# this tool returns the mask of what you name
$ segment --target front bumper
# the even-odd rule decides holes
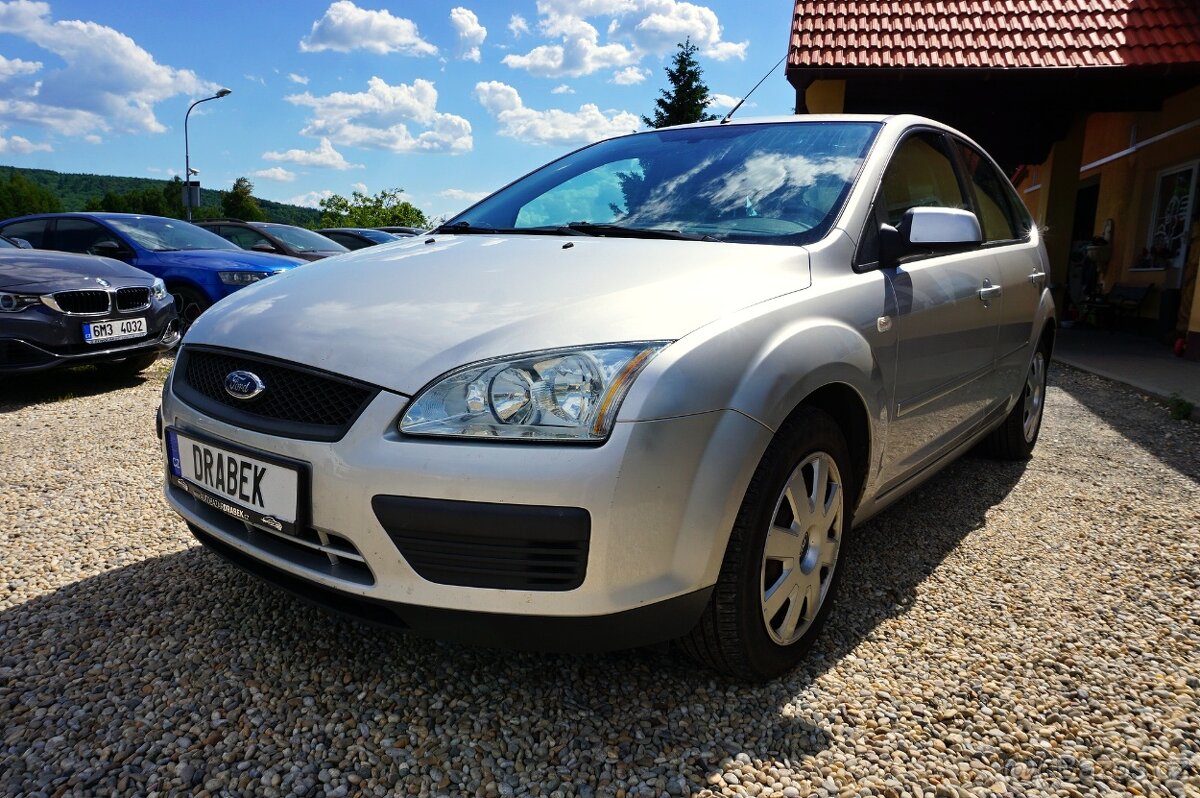
[[[118,360],[152,351],[165,352],[175,347],[181,339],[179,324],[172,310],[149,323],[150,333],[146,338],[116,341],[109,345],[92,346],[71,341],[60,343],[14,336],[10,337],[0,336],[0,373],[17,373],[34,372],[75,365]]]
[[[164,425],[252,450],[309,464],[307,528],[294,538],[239,521],[206,505],[167,478],[166,497],[204,543],[246,569],[307,598],[362,618],[440,636],[508,646],[580,650],[571,632],[596,638],[584,648],[619,648],[678,637],[694,625],[715,582],[736,512],[771,432],[735,411],[720,411],[658,421],[618,422],[608,443],[595,447],[417,439],[400,436],[394,428],[407,397],[381,390],[341,440],[329,442],[290,439],[237,428],[208,417],[175,397],[168,379],[162,409]],[[488,582],[528,552],[513,552],[513,541],[533,539],[545,549],[548,536],[573,549],[578,569],[552,584]],[[579,562],[581,517],[587,517],[583,559]]]

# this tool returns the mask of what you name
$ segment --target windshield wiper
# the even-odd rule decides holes
[[[609,224],[582,222],[571,222],[566,227],[589,235],[598,236],[650,239],[709,241],[719,240],[711,236],[691,234],[672,229],[630,227],[614,224]]]
[[[501,228],[488,227],[484,226],[475,226],[467,221],[460,221],[453,224],[439,226],[431,232],[436,233],[463,234],[487,234],[503,232],[510,232]]]

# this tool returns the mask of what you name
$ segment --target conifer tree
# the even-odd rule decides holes
[[[672,66],[665,68],[670,87],[660,91],[661,97],[657,100],[653,118],[642,116],[643,123],[654,128],[712,120],[716,118],[706,112],[710,97],[708,88],[702,79],[702,70],[694,57],[698,48],[691,43],[690,38],[679,44],[679,50],[672,59]]]

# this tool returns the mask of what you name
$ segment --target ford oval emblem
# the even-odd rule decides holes
[[[225,391],[233,398],[241,400],[249,400],[261,394],[266,388],[265,383],[256,375],[251,372],[243,370],[236,370],[226,375],[224,382]]]

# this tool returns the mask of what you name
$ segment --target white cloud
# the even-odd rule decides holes
[[[35,152],[49,152],[53,151],[53,147],[46,143],[34,143],[23,137],[18,135],[14,135],[6,139],[4,136],[0,135],[0,154],[14,154],[18,155],[29,154]]]
[[[422,39],[415,23],[408,19],[396,17],[386,10],[368,10],[360,8],[348,0],[338,0],[329,6],[322,18],[313,23],[310,34],[300,41],[301,52],[317,52],[327,50],[346,52],[363,49],[380,54],[397,53],[413,56],[437,55],[438,48]]]
[[[466,191],[461,189],[451,188],[439,192],[437,196],[458,201],[473,203],[478,201],[489,195],[492,192],[484,191],[476,192]]]
[[[567,15],[545,18],[540,25],[542,32],[549,36],[562,36],[562,44],[539,45],[524,55],[512,54],[504,56],[501,62],[512,68],[525,70],[534,75],[544,77],[577,77],[590,74],[600,69],[630,65],[638,60],[638,54],[620,44],[600,45],[598,31],[579,17]],[[539,11],[544,7],[539,1]]]
[[[40,82],[24,93],[37,98],[37,104],[8,100],[0,111],[0,124],[17,122],[51,127],[58,133],[75,136],[114,129],[137,133],[163,133],[167,128],[155,117],[155,104],[180,95],[199,96],[213,92],[219,86],[199,78],[193,71],[162,65],[128,36],[112,28],[92,22],[77,20],[53,20],[49,3],[26,0],[0,1],[0,30],[30,42],[58,57],[64,66],[42,73]],[[5,59],[6,70],[17,75],[31,73],[28,66],[13,67],[13,61]]]
[[[708,107],[716,109],[731,109],[741,101],[741,98],[729,95],[717,93],[711,93],[709,98]]]
[[[293,182],[296,178],[296,174],[282,167],[271,167],[273,168],[264,169],[250,172],[250,176],[258,178],[281,182]]]
[[[247,81],[254,82],[264,86],[267,84],[264,77],[258,75],[254,75],[246,73],[242,75]]]
[[[611,82],[618,85],[634,85],[642,82],[646,80],[649,73],[637,67],[630,66],[618,71],[614,73]]]
[[[560,84],[551,90],[551,93],[557,95],[570,94],[574,94],[576,91],[567,84]]]
[[[471,151],[473,144],[471,125],[464,117],[436,111],[438,94],[433,82],[418,78],[411,84],[390,85],[378,77],[371,77],[366,92],[336,92],[323,96],[315,96],[307,92],[285,98],[291,103],[312,108],[312,114],[301,134],[324,137],[340,145],[389,150],[395,152],[457,153]],[[421,129],[414,134],[409,128],[409,123]]]
[[[316,150],[291,149],[283,152],[271,151],[263,153],[262,158],[268,161],[289,163],[305,166],[323,167],[344,170],[354,168],[361,168],[361,165],[350,164],[333,146],[329,138],[322,138]]]
[[[9,59],[0,54],[0,81],[5,80],[20,75],[31,74],[35,73],[41,69],[43,65],[41,62],[31,61],[27,61],[19,59]]]
[[[351,185],[351,189],[364,194],[368,194],[368,187],[365,183],[361,182],[356,182]]]
[[[581,105],[578,111],[571,112],[558,109],[538,110],[527,108],[515,88],[499,81],[477,82],[475,89],[477,99],[499,122],[501,135],[534,144],[582,144],[634,131],[640,124],[639,117],[626,111],[603,112],[592,103]]]
[[[671,51],[680,42],[690,38],[703,56],[717,60],[744,58],[749,42],[727,42],[722,39],[722,29],[717,16],[709,7],[679,0],[538,0],[539,30],[544,36],[560,41],[537,46],[524,55],[512,54],[502,60],[506,65],[545,77],[588,75],[602,69],[628,66],[639,63],[646,55],[661,56]],[[608,18],[608,42],[602,44],[596,27],[589,21],[598,17]]]
[[[304,207],[315,208],[319,207],[320,200],[333,196],[334,192],[331,190],[327,190],[311,191],[285,200],[285,203]]]
[[[288,73],[287,77],[291,82],[303,85],[308,85],[309,81],[309,78],[295,73]]]
[[[92,134],[88,134],[83,137],[84,141],[91,144],[98,144],[102,143],[103,139],[98,135]]]
[[[487,34],[486,28],[480,24],[477,15],[472,11],[464,7],[455,7],[450,12],[450,20],[458,35],[460,45],[463,49],[462,60],[469,60],[477,63],[481,61],[481,52],[480,47],[486,38]]]
[[[518,38],[522,35],[531,33],[527,20],[519,14],[513,13],[507,26],[513,38]]]

